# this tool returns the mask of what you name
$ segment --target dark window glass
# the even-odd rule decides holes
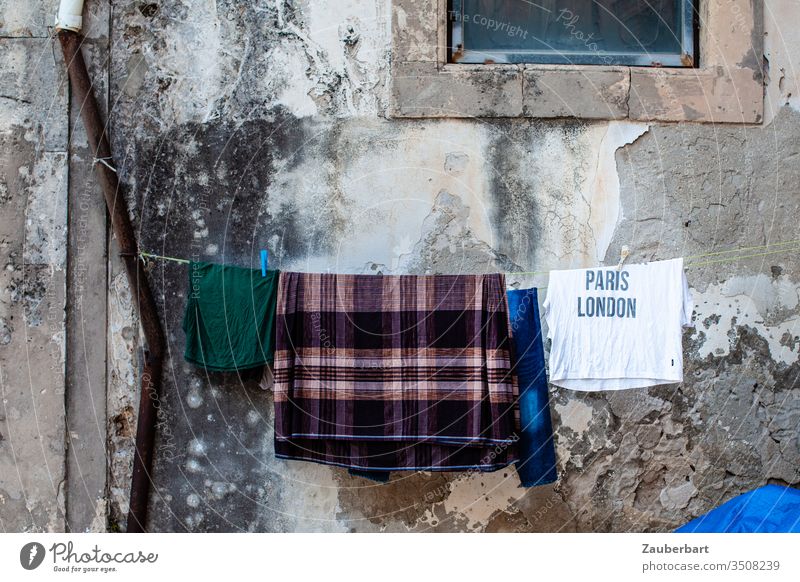
[[[649,65],[664,66],[694,66],[693,1],[687,0],[452,0],[450,14],[452,41],[451,60],[455,62],[509,62]]]

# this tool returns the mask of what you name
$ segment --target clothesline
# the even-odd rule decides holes
[[[693,268],[715,264],[720,264],[752,258],[762,257],[800,249],[800,239],[788,241],[783,241],[762,245],[743,247],[683,257],[686,259],[698,259],[710,257],[720,257],[709,261],[692,262],[685,264],[686,268]],[[139,252],[140,257],[145,258],[162,260],[184,264],[188,264],[192,261],[186,259],[143,252]],[[548,275],[550,271],[525,271],[521,272],[508,272],[507,275],[526,276]],[[755,250],[766,251],[743,255],[736,254]],[[724,255],[735,255],[733,256],[722,256]],[[765,249],[775,249],[767,251]]]
[[[144,252],[140,252],[139,255],[144,258],[149,258],[169,261],[184,264],[188,264],[192,261],[185,259],[148,253]]]
[[[687,256],[683,259],[695,259],[756,250],[761,250],[776,247],[783,247],[776,250],[760,253],[739,256],[727,257],[709,261],[688,263],[684,266],[691,268],[713,264],[730,262],[734,262],[739,260],[776,254],[792,250],[800,250],[800,239],[797,240],[785,241],[758,246],[742,247],[721,251],[717,251],[703,254]],[[532,271],[528,272],[511,272],[506,274],[513,275],[547,275],[550,271]]]

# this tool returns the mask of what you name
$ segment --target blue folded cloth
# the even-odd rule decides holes
[[[549,404],[549,398],[537,290],[533,289],[507,291],[510,321],[512,329],[515,361],[514,369],[519,381],[519,402],[521,431],[519,442],[519,460],[516,465],[522,486],[531,487],[551,483],[557,480],[556,458]]]
[[[705,514],[696,518],[676,530],[677,533],[800,533],[800,490],[777,485],[767,485],[736,497]]]

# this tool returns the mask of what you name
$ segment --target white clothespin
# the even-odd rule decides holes
[[[624,262],[630,254],[630,250],[628,246],[624,245],[621,249],[619,262],[617,266],[617,271],[620,271],[622,267]]]

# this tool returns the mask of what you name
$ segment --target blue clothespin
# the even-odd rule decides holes
[[[267,250],[263,249],[261,251],[261,265],[262,277],[266,277],[267,272],[268,260],[268,254]]]

